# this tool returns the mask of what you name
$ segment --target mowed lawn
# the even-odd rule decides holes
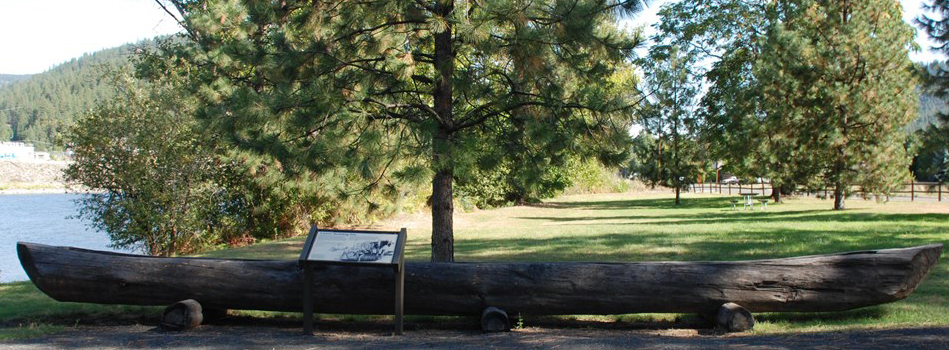
[[[781,204],[770,203],[765,212],[757,205],[755,211],[733,211],[729,196],[685,194],[682,206],[673,206],[672,195],[663,193],[568,195],[541,204],[455,214],[455,253],[457,261],[659,261],[738,260],[782,257],[949,242],[949,203],[893,202],[884,204],[853,198],[847,201],[848,210],[834,212],[831,201],[797,197]],[[755,333],[797,332],[863,328],[949,326],[949,265],[944,257],[911,297],[894,303],[844,312],[809,314],[759,314]],[[31,327],[41,334],[46,324],[61,325],[63,321],[104,313],[118,313],[131,318],[158,316],[155,308],[117,308],[54,302],[27,283],[0,285],[0,309],[17,302],[25,307],[0,312],[0,327],[18,327],[20,336]],[[649,315],[576,316],[537,319],[539,323],[550,324],[562,319],[565,324],[653,327],[679,327],[694,324],[694,315]],[[406,249],[409,260],[428,260],[430,252],[430,218],[424,214],[405,215],[373,225],[374,229],[408,228],[409,240]],[[241,248],[210,252],[204,256],[225,257],[296,259],[302,246],[302,237]],[[527,316],[522,321],[525,326],[532,326],[535,319]]]

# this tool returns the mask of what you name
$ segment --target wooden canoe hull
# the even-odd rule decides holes
[[[479,315],[484,308],[494,306],[513,314],[535,315],[655,313],[713,313],[725,302],[735,302],[753,312],[838,311],[896,301],[909,296],[940,258],[942,244],[924,246],[778,259],[727,262],[547,263],[406,263],[405,292],[405,315]],[[20,242],[16,248],[22,265],[36,287],[58,301],[140,305],[168,305],[184,299],[196,299],[207,309],[243,309],[299,312],[302,308],[302,277],[297,261],[151,257]],[[315,267],[314,302],[316,312],[347,314],[391,314],[393,309],[394,271],[388,268],[334,265]]]

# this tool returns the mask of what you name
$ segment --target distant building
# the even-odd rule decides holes
[[[33,145],[20,142],[0,142],[0,160],[32,160],[36,159],[35,147]],[[48,152],[46,156],[48,160]]]

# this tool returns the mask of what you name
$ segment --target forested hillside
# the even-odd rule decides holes
[[[938,122],[937,114],[941,112],[944,113],[949,113],[949,104],[944,100],[929,94],[920,94],[919,117],[909,125],[909,131],[914,131],[922,129],[931,124]]]
[[[83,112],[95,105],[96,101],[111,97],[114,93],[107,78],[102,74],[108,70],[127,64],[134,48],[150,44],[148,41],[99,51],[71,60],[40,74],[24,75],[0,74],[0,141],[22,141],[32,143],[40,150],[60,150],[63,146],[58,144],[62,132]],[[949,113],[949,105],[943,100],[931,95],[920,94],[919,118],[908,126],[909,131],[918,130],[937,120],[936,115],[940,111]]]
[[[0,141],[22,141],[34,144],[37,150],[58,150],[63,147],[57,144],[66,128],[82,113],[93,107],[97,101],[111,97],[115,93],[104,74],[107,70],[126,65],[131,52],[135,47],[148,44],[144,42],[100,51],[71,60],[40,74],[32,75],[0,75]]]
[[[29,78],[32,75],[24,75],[4,74],[0,74],[0,87],[7,85],[11,83]]]

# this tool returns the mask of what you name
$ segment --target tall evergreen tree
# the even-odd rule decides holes
[[[926,70],[925,79],[926,90],[943,99],[949,97],[949,68],[946,63],[949,56],[949,1],[943,0],[933,0],[923,7],[935,16],[921,15],[915,23],[938,45],[930,49],[943,55],[943,60],[936,64],[929,65]],[[938,122],[928,126],[926,131],[921,133],[927,140],[926,144],[930,150],[941,154],[941,160],[936,164],[932,164],[931,172],[944,174],[938,178],[941,182],[947,180],[945,175],[949,169],[949,157],[944,157],[949,149],[949,114],[940,111],[937,115]]]
[[[680,191],[695,181],[701,170],[704,153],[698,140],[702,124],[696,113],[696,102],[700,89],[697,67],[694,56],[672,45],[657,45],[652,48],[643,66],[645,70],[646,93],[650,96],[642,111],[644,129],[656,137],[654,152],[656,169],[650,182],[663,184],[675,189],[675,204],[680,205]]]
[[[818,184],[834,186],[834,209],[845,209],[844,200],[855,183],[867,192],[886,193],[906,179],[909,160],[904,148],[906,135],[902,128],[916,117],[918,98],[912,65],[907,52],[913,46],[914,29],[902,21],[900,4],[893,0],[825,1],[801,1],[803,11],[770,31],[768,41],[756,68],[756,75],[760,81],[766,113],[765,128],[781,131],[776,136],[784,139],[787,146],[799,150],[792,162],[797,169],[811,169],[819,175]]]
[[[498,134],[520,123],[534,127],[544,125],[563,130],[530,139],[535,147],[571,149],[581,140],[595,148],[603,160],[618,162],[625,157],[627,136],[629,98],[618,92],[610,78],[625,65],[639,41],[614,27],[616,14],[640,9],[638,0],[467,1],[463,0],[267,1],[170,0],[169,13],[178,13],[190,41],[167,57],[192,61],[200,70],[190,72],[205,103],[198,115],[237,144],[278,156],[286,169],[305,167],[313,170],[352,169],[367,179],[378,178],[390,169],[393,160],[406,161],[399,172],[410,174],[431,173],[432,193],[432,261],[453,261],[453,183],[460,169],[478,164],[478,145],[496,140]],[[524,162],[516,166],[527,168],[541,165]]]

